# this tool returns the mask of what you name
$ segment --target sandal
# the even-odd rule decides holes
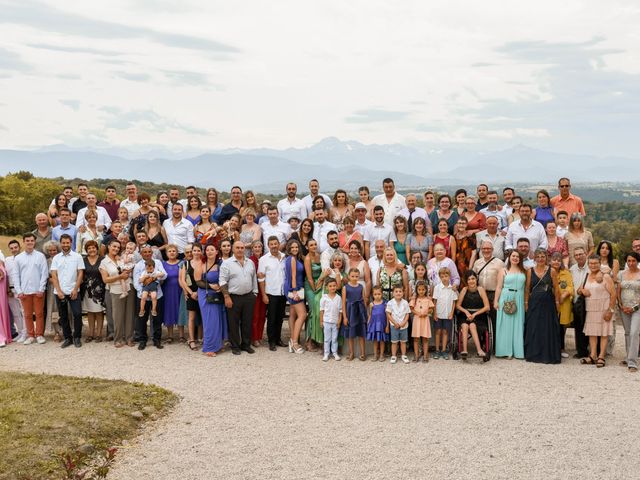
[[[104,339],[100,336],[96,337],[95,338],[95,342],[98,343],[102,342],[103,340]]]
[[[173,339],[172,337],[168,337],[165,341],[166,344],[171,344],[173,343]]]
[[[214,352],[206,352],[206,356],[209,357],[215,357],[218,355]]]
[[[468,352],[460,352],[460,355],[461,359],[466,360],[468,357]],[[478,356],[480,356],[479,353]]]
[[[377,355],[376,355],[370,360],[373,362],[377,362],[379,360],[379,356]]]
[[[629,374],[630,373],[636,373],[638,369],[636,368],[638,367],[630,366],[632,367],[628,367]]]
[[[363,354],[359,356],[359,360],[361,361],[365,361],[366,360],[366,356]]]
[[[85,343],[89,343],[93,341],[93,336],[87,336],[85,339]]]
[[[187,341],[185,337],[180,337],[179,340],[180,343],[186,343]]]
[[[198,350],[198,348],[196,342],[194,340],[190,340],[188,343],[189,348],[193,351]]]
[[[599,357],[598,358],[596,361],[596,367],[599,368],[605,367],[606,363],[605,358]]]
[[[59,333],[56,333],[54,336],[54,342],[61,342],[61,337]]]
[[[353,353],[352,353],[348,355],[346,359],[349,361],[355,360],[353,359],[355,358]]]
[[[596,359],[595,359],[592,357],[585,357],[580,360],[580,364],[587,365],[592,365],[596,364]]]

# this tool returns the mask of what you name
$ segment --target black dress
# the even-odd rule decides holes
[[[461,304],[461,307],[467,310],[471,313],[473,313],[484,308],[484,303],[478,290],[472,292],[467,289],[463,300]],[[458,314],[458,320],[459,324],[466,323],[468,324],[475,323],[478,328],[484,330],[488,328],[486,312],[475,317],[474,321],[469,321],[464,313],[460,312]]]
[[[552,364],[561,363],[560,329],[560,325],[555,303],[555,298],[551,276],[549,267],[541,279],[536,275],[535,269],[531,268],[531,288],[528,303],[529,307],[525,317],[524,347],[525,359],[530,362]]]

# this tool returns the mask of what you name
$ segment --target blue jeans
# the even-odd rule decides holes
[[[324,355],[328,356],[332,353],[337,355],[338,345],[338,325],[334,323],[323,322],[324,342]]]

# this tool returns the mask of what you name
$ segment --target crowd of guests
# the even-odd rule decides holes
[[[468,358],[470,340],[477,356],[486,360],[491,355],[543,363],[559,363],[570,355],[564,345],[568,327],[574,328],[576,355],[582,363],[603,367],[614,345],[616,319],[621,319],[625,332],[627,368],[635,373],[640,341],[640,239],[635,239],[621,266],[609,241],[596,243],[584,223],[586,213],[582,200],[572,193],[569,178],[559,179],[557,196],[540,189],[533,205],[509,187],[498,192],[481,183],[473,193],[460,188],[452,197],[448,193],[398,194],[391,178],[382,180],[383,193],[371,199],[369,187],[362,186],[355,201],[341,188],[331,196],[321,193],[318,180],[309,181],[309,194],[299,199],[295,183],[286,184],[286,197],[274,204],[267,200],[258,203],[255,193],[233,186],[228,204],[220,202],[218,192],[211,187],[201,198],[196,187],[188,187],[182,199],[178,188],[158,193],[153,199],[130,182],[121,201],[114,187],[106,187],[102,201],[84,184],[64,188],[45,211],[35,215],[36,229],[9,243],[10,256],[0,258],[0,345],[44,343],[46,331],[63,348],[107,340],[117,348],[127,346],[145,349],[150,336],[156,348],[178,341],[213,358],[228,348],[232,354],[251,353],[263,345],[275,352],[280,346],[295,354],[320,351],[324,361],[355,358],[408,363],[411,350],[414,360]],[[289,324],[289,339],[281,336],[285,316]]]

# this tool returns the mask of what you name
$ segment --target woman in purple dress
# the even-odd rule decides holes
[[[218,252],[214,245],[206,245],[203,261],[194,266],[194,274],[198,287],[198,298],[203,326],[203,353],[210,357],[215,357],[223,348],[224,340],[228,335],[228,330],[226,318],[226,312],[219,284],[219,263],[217,258]]]
[[[164,299],[163,318],[163,323],[167,328],[167,338],[166,343],[173,343],[173,328],[178,322],[180,303],[180,298],[182,291],[179,282],[179,277],[180,263],[178,259],[178,250],[177,246],[170,244],[165,249],[168,259],[167,261],[163,261],[163,266],[167,274],[167,276],[162,286]],[[184,326],[178,326],[180,337],[184,339]]]

